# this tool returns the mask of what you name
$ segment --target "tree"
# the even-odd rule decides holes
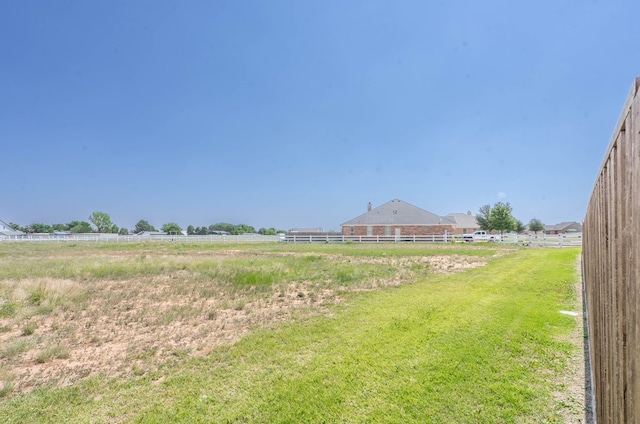
[[[235,230],[235,234],[243,234],[248,233],[255,234],[256,232],[255,228],[252,226],[245,224],[240,224],[236,226]]]
[[[187,228],[187,233],[188,235],[192,235],[196,234],[196,233],[195,229],[193,225],[189,225]]]
[[[64,231],[68,230],[67,226],[64,224],[53,224],[52,227],[53,230],[56,231]]]
[[[97,211],[90,214],[89,220],[95,227],[97,233],[108,233],[112,232],[113,226],[110,215],[104,212]]]
[[[129,233],[128,229],[124,228],[120,228],[119,232],[117,233],[120,235],[128,235]]]
[[[25,227],[23,227],[18,224],[11,222],[10,221],[9,225],[13,230],[25,232],[25,233],[27,232]]]
[[[48,224],[37,223],[33,223],[26,227],[26,232],[29,233],[51,233],[53,232],[53,228]]]
[[[273,227],[269,227],[271,228],[260,228],[257,232],[258,234],[265,235],[276,235],[276,229]]]
[[[157,229],[146,221],[147,220],[139,220],[136,224],[134,228],[134,233],[139,233],[147,231],[153,231],[153,232],[157,231]]]
[[[66,224],[66,229],[72,233],[92,233],[93,231],[89,223],[85,221],[70,221],[72,222]]]
[[[232,224],[222,222],[224,223],[219,223],[210,225],[208,229],[210,233],[213,233],[217,231],[223,231],[230,234],[234,234],[235,232],[235,226]]]
[[[518,234],[522,233],[526,230],[526,226],[519,220],[515,219],[515,230]]]
[[[248,233],[256,233],[255,227],[245,224],[240,224],[236,225],[228,223],[224,223],[219,223],[210,225],[208,229],[210,233],[214,233],[222,231],[232,235],[236,235]],[[265,228],[265,232],[267,231]]]
[[[489,221],[492,229],[500,231],[500,235],[505,231],[511,231],[516,228],[516,224],[515,219],[512,215],[512,208],[509,203],[497,202],[491,210]]]
[[[165,232],[169,234],[181,234],[182,230],[182,229],[178,224],[174,222],[164,224],[161,228],[163,232]]]
[[[537,235],[538,230],[539,231],[544,231],[544,225],[541,220],[537,219],[538,218],[535,218],[531,219],[528,225],[530,231],[532,231]]]
[[[491,226],[491,221],[490,219],[492,210],[491,206],[488,204],[480,207],[478,215],[476,216],[476,220],[481,230],[488,231],[494,230]]]

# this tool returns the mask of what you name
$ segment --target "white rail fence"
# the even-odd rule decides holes
[[[27,235],[23,236],[0,236],[0,241],[31,242],[89,242],[122,243],[174,242],[199,244],[204,243],[254,243],[275,242],[282,241],[282,236],[268,236],[257,234],[229,235],[196,235],[192,236],[174,235],[163,235],[143,236],[129,235],[107,234],[81,234],[59,235]]]
[[[371,243],[395,243],[399,242],[420,243],[465,243],[463,235],[459,234],[453,235],[449,234],[435,235],[365,236],[348,236],[337,234],[289,234],[285,237],[287,242],[303,243],[316,242],[334,243],[338,242]],[[512,244],[544,246],[581,246],[582,242],[582,238],[581,233],[571,233],[569,234],[550,235],[542,234],[538,235],[508,234],[502,236],[502,240],[495,243],[502,244]]]
[[[0,241],[31,242],[83,242],[128,243],[167,242],[194,244],[215,243],[227,243],[231,244],[254,243],[286,242],[295,243],[397,243],[401,242],[414,243],[464,243],[463,235],[458,234],[430,235],[370,236],[347,236],[339,234],[299,234],[291,233],[286,235],[267,236],[256,234],[230,235],[207,235],[179,236],[175,235],[149,236],[106,234],[38,235],[28,235],[20,237],[10,236],[0,236]],[[557,247],[582,246],[582,233],[568,233],[568,234],[552,235],[542,234],[536,235],[510,234],[504,235],[498,244],[524,245]]]

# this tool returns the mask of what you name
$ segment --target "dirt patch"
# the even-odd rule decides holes
[[[302,315],[326,313],[330,305],[341,302],[346,292],[367,290],[414,281],[426,272],[455,272],[484,265],[485,260],[459,255],[396,257],[380,257],[319,255],[329,260],[327,266],[351,266],[350,270],[364,264],[383,267],[385,273],[360,279],[357,273],[345,274],[345,285],[335,281],[341,274],[333,274],[325,280],[307,279],[237,287],[215,276],[205,279],[202,272],[185,269],[173,269],[166,274],[122,279],[91,279],[81,280],[46,278],[2,282],[2,289],[8,294],[3,302],[16,302],[24,306],[15,315],[0,317],[0,389],[10,389],[12,395],[26,392],[43,385],[70,385],[79,379],[98,374],[115,377],[143,375],[156,370],[168,361],[207,355],[215,347],[234,343],[253,329],[293,319]],[[254,255],[241,250],[228,249],[214,252],[188,252],[189,258],[198,257],[214,262],[221,257],[241,258]],[[138,251],[120,254],[93,252],[90,256],[103,263],[138,257],[146,253]],[[62,252],[61,256],[69,256],[70,252]]]

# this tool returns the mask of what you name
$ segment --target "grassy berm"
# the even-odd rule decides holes
[[[538,249],[499,246],[351,245],[299,245],[277,244],[246,246],[157,244],[121,245],[0,243],[0,421],[5,423],[58,422],[309,423],[551,423],[578,422],[581,413],[580,380],[575,378],[582,347],[580,318],[559,311],[580,311],[576,265],[579,249]]]

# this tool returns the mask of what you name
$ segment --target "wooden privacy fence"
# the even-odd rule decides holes
[[[636,78],[617,125],[600,170],[588,205],[583,228],[583,273],[589,334],[589,346],[593,387],[595,400],[595,417],[597,423],[640,423],[640,133],[640,98],[637,94],[640,87],[640,78]]]

